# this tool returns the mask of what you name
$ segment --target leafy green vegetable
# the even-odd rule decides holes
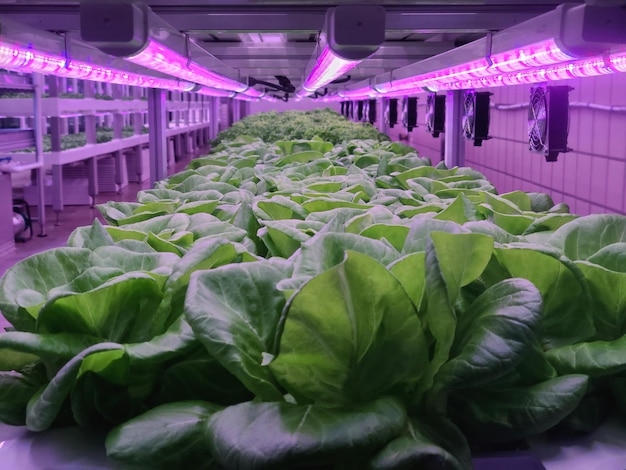
[[[257,115],[243,119],[221,134],[211,154],[192,161],[186,169],[138,193],[136,202],[110,202],[97,207],[108,223],[76,228],[64,247],[37,254],[10,268],[0,281],[0,309],[13,326],[0,335],[0,421],[40,431],[62,424],[112,428],[106,447],[114,458],[155,468],[443,468],[471,468],[469,445],[513,441],[553,428],[554,432],[591,431],[608,412],[626,412],[624,344],[626,329],[626,217],[613,215],[576,216],[545,194],[516,191],[500,195],[480,171],[436,165],[407,145],[389,142],[371,126],[351,123],[332,111],[324,111]],[[112,129],[102,129],[102,139],[112,138]]]
[[[361,457],[363,453],[382,446],[401,431],[406,419],[405,409],[396,399],[382,398],[373,402],[356,405],[345,408],[327,408],[317,405],[295,405],[283,402],[265,403],[247,402],[232,406],[214,414],[209,420],[207,429],[210,449],[215,458],[227,468],[265,469],[270,468],[291,468],[298,464],[327,464],[348,463]]]
[[[299,401],[319,403],[349,403],[369,401],[392,391],[405,391],[417,382],[427,361],[426,346],[419,319],[413,305],[398,281],[381,265],[366,255],[348,251],[345,260],[337,266],[311,279],[292,297],[284,312],[284,330],[281,336],[278,356],[270,363],[270,368],[280,383]]]

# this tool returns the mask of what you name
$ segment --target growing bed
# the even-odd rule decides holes
[[[476,170],[432,165],[406,145],[372,139],[333,143],[319,139],[266,142],[242,136],[220,144],[211,155],[191,161],[187,169],[138,194],[136,203],[109,202],[99,208],[109,224],[76,228],[66,246],[33,256],[12,267],[0,281],[0,310],[17,330],[0,335],[0,420],[41,433],[67,423],[107,431],[106,452],[118,461],[150,467],[400,469],[404,467],[470,469],[473,457],[516,451],[531,442],[531,449],[558,449],[558,442],[545,446],[546,439],[594,432],[611,413],[616,419],[595,432],[624,435],[616,413],[626,408],[626,217],[615,215],[576,216],[545,194],[516,192],[501,194]],[[608,443],[600,448],[619,460],[625,456]]]

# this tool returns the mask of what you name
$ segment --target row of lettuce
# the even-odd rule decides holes
[[[247,116],[219,133],[212,143],[215,147],[223,141],[228,142],[243,136],[254,136],[266,142],[270,142],[294,140],[308,140],[317,137],[334,144],[338,144],[351,140],[357,140],[372,139],[380,141],[389,141],[389,137],[385,134],[380,132],[369,123],[358,123],[347,120],[344,116],[329,108],[306,111],[292,111],[259,113]]]
[[[15,328],[0,335],[0,421],[38,431],[69,423],[112,428],[106,440],[107,453],[116,459],[157,469],[186,465],[210,469],[353,468],[357,469],[472,468],[471,454],[549,431],[574,432],[591,431],[609,414],[626,407],[626,217],[614,215],[575,216],[544,194],[518,192],[499,194],[483,175],[471,169],[436,167],[403,144],[365,140],[334,145],[319,139],[266,143],[251,137],[222,143],[216,152],[192,161],[187,169],[138,194],[136,203],[111,202],[98,207],[109,224],[76,228],[65,246],[33,256],[10,268],[0,281],[0,310]]]

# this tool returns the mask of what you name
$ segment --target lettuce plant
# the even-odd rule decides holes
[[[109,202],[98,207],[108,223],[76,228],[65,247],[34,255],[11,268],[0,281],[0,309],[14,328],[0,336],[0,420],[36,431],[67,423],[110,428],[105,449],[114,458],[155,468],[192,465],[196,468],[335,468],[339,469],[472,468],[472,450],[493,448],[551,430],[589,431],[599,424],[611,406],[625,411],[626,363],[624,359],[626,218],[612,215],[576,216],[544,194],[517,191],[501,194],[476,170],[435,165],[406,145],[378,140],[376,135],[350,141],[350,131],[336,126],[329,142],[313,136],[323,134],[325,111],[280,129],[273,114],[245,122],[231,132],[246,133],[256,125],[268,142],[244,135],[223,142],[209,155],[193,160],[186,169],[139,193],[135,203]]]

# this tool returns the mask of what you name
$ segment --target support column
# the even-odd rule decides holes
[[[150,131],[149,135],[150,155],[150,180],[152,186],[158,181],[164,179],[167,175],[167,164],[166,113],[166,99],[165,91],[160,89],[148,89],[148,104],[149,110],[148,114]]]
[[[121,150],[113,151],[113,156],[115,164],[115,182],[119,192],[126,183],[127,178],[125,176],[126,170],[126,166],[124,163],[125,156]],[[113,114],[113,135],[114,139],[122,139],[123,137],[122,132],[123,130],[125,115],[118,113]],[[124,95],[124,89],[123,85],[112,85],[112,97],[116,100],[121,100]]]
[[[53,182],[52,191],[52,203],[53,209],[57,212],[64,210],[63,195],[63,172],[62,165],[56,164],[52,166],[52,178]],[[50,117],[50,139],[52,152],[61,152],[61,118],[57,117]],[[54,76],[50,76],[48,84],[49,96],[52,98],[57,98],[61,92],[61,78]]]
[[[444,137],[445,141],[445,163],[448,168],[465,165],[465,144],[462,133],[463,92],[464,91],[447,91],[446,102],[445,127]]]
[[[35,145],[37,162],[43,162],[43,131],[45,123],[45,119],[42,115],[41,111],[42,107],[41,96],[44,91],[44,76],[40,74],[34,73],[32,77],[34,88],[34,92],[33,126],[35,137]],[[37,185],[38,205],[38,219],[40,230],[38,237],[46,237],[45,229],[46,219],[45,188],[45,169],[42,167],[37,169],[34,173],[36,177],[35,184]]]
[[[95,198],[99,193],[98,174],[97,157],[92,157],[87,160],[88,178],[88,192],[92,199],[92,205],[95,205]],[[85,127],[86,141],[87,145],[97,143],[97,138],[96,127],[97,117],[93,115],[85,115]]]
[[[124,121],[124,115],[119,113],[115,113],[114,115],[113,113],[113,135],[114,139],[120,139],[122,138],[122,134]]]
[[[231,100],[230,105],[231,103],[232,113],[232,120],[231,124],[238,121],[240,118],[240,109],[241,111],[239,100]]]
[[[211,97],[210,100],[210,114],[209,118],[210,122],[210,136],[211,140],[215,139],[219,131],[220,107],[220,102],[219,98]]]
[[[389,130],[389,126],[386,121],[384,114],[385,108],[390,98],[382,98],[377,101],[377,126],[378,130],[382,133],[387,134]]]

